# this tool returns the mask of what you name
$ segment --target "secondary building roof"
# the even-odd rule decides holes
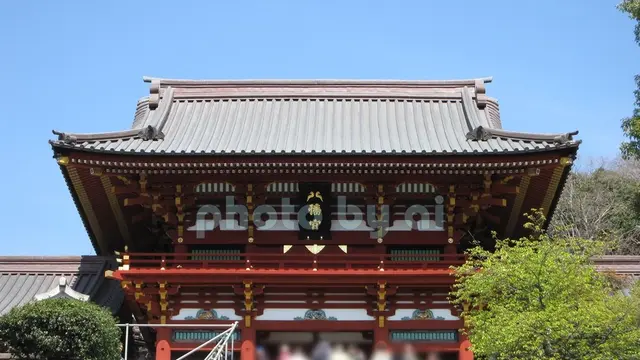
[[[67,285],[77,292],[88,295],[90,300],[111,310],[114,314],[118,312],[124,300],[124,295],[117,281],[106,279],[104,275],[105,270],[113,269],[118,266],[112,258],[96,256],[74,256],[70,257],[0,257],[0,315],[7,313],[13,308],[35,300],[36,296],[50,291],[60,286],[60,281],[64,276]]]
[[[151,84],[149,95],[138,102],[132,129],[108,133],[84,134],[55,132],[59,139],[51,142],[54,147],[106,153],[187,155],[294,154],[413,154],[419,155],[488,154],[535,152],[578,146],[579,142],[572,139],[577,132],[558,134],[538,134],[503,131],[497,102],[486,95],[485,85],[491,78],[445,81],[364,81],[342,80],[254,80],[241,81],[144,79]]]

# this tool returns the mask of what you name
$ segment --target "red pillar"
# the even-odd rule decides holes
[[[171,349],[169,341],[171,329],[167,328],[158,328],[156,335],[156,360],[171,360]]]
[[[385,316],[379,316],[378,323],[374,329],[373,334],[374,332],[374,345],[377,346],[389,346],[389,331],[387,327],[386,320]]]
[[[471,346],[470,340],[463,338],[459,348],[459,354],[458,359],[461,360],[472,360],[474,359],[473,352],[469,349]]]
[[[240,359],[243,360],[255,360],[256,355],[255,354],[255,343],[256,333],[254,328],[250,327],[243,327],[241,332],[242,338],[241,350]]]

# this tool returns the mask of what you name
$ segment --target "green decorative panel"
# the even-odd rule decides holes
[[[441,260],[439,256],[427,256],[430,255],[439,255],[443,252],[439,249],[411,249],[413,248],[401,249],[397,248],[390,250],[390,255],[397,255],[391,257],[391,261],[439,261]],[[426,255],[424,256],[402,256],[404,255]]]
[[[430,309],[424,310],[420,310],[418,309],[413,312],[411,317],[404,317],[400,320],[405,320],[403,321],[410,320],[446,320],[442,317],[434,317],[433,313]]]
[[[325,312],[322,310],[319,309],[315,310],[307,310],[305,313],[304,317],[295,317],[294,320],[337,320],[337,318],[333,317],[327,317]]]
[[[214,254],[233,254],[237,253],[240,254],[242,250],[236,249],[195,249],[191,251],[191,260],[207,261],[230,260],[241,260],[241,256],[218,256]]]
[[[400,342],[458,342],[458,332],[454,330],[435,330],[433,331],[390,331],[390,337],[391,341]]]
[[[173,330],[172,341],[185,342],[198,342],[203,343],[207,341],[220,334],[222,331],[196,330]],[[232,336],[233,341],[239,341],[240,337],[239,332],[234,332]]]
[[[195,317],[191,316],[188,316],[183,319],[186,320],[229,320],[229,318],[225,316],[218,316],[217,312],[214,310],[206,310],[202,309],[197,312],[197,313]]]

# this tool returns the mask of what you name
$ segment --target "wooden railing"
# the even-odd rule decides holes
[[[465,254],[429,254],[429,260],[424,262],[425,254],[339,254],[306,254],[302,255],[286,254],[229,253],[217,253],[216,256],[223,260],[213,260],[191,259],[190,254],[168,253],[129,253],[129,264],[131,269],[141,268],[170,269],[244,269],[267,270],[310,270],[327,269],[382,270],[441,269],[463,264],[465,260]],[[403,261],[396,260],[400,255]],[[416,260],[407,260],[415,257]]]

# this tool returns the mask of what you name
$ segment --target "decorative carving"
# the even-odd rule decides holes
[[[320,253],[325,247],[325,245],[321,245],[315,244],[313,245],[308,245],[304,247],[308,248],[306,249],[315,255],[316,254]]]
[[[165,324],[168,314],[168,304],[169,304],[167,296],[168,295],[167,286],[167,282],[159,282],[159,290],[158,292],[160,300],[159,303],[161,311],[161,317],[160,315],[161,323],[161,324]]]
[[[312,203],[308,205],[308,211],[312,218],[309,222],[311,229],[315,231],[319,230],[319,227],[322,222],[322,211],[320,203]],[[322,195],[318,192],[311,192],[307,197],[307,202],[315,198],[319,199],[321,203],[323,200]]]
[[[314,192],[310,192],[308,196],[307,197],[307,203],[310,199],[317,198],[322,202],[323,200],[323,198],[320,192],[318,191]]]
[[[195,317],[191,316],[185,317],[185,320],[229,320],[229,318],[225,316],[219,316],[215,310],[211,309],[212,310],[206,310],[202,309],[197,312]]]
[[[144,140],[153,140],[164,139],[164,134],[160,131],[154,126],[150,125],[148,125],[148,126],[140,130],[137,135]]]
[[[254,303],[253,294],[252,281],[243,281],[244,289],[244,294],[245,316],[245,327],[251,327],[251,321]]]
[[[59,132],[55,130],[51,130],[53,134],[58,136],[58,140],[63,142],[66,144],[73,144],[77,142],[77,137],[72,135],[67,134],[62,132]]]
[[[487,129],[482,126],[479,126],[474,129],[466,134],[466,136],[468,140],[480,141],[485,141],[489,140],[492,136],[492,133]]]
[[[331,184],[327,183],[300,183],[298,187],[298,193],[300,204],[305,207],[307,214],[303,217],[299,218],[299,240],[329,240],[331,237]]]
[[[59,282],[58,287],[56,287],[47,292],[38,294],[33,298],[37,301],[54,298],[67,298],[79,300],[85,302],[89,300],[89,295],[84,294],[74,290],[69,285],[66,278],[63,276],[59,278]]]
[[[253,184],[247,184],[246,197],[246,204],[248,212],[248,227],[247,225],[248,233],[248,242],[253,244],[254,240],[254,209],[253,196],[254,198]]]
[[[338,319],[334,317],[327,317],[325,311],[318,309],[310,309],[312,310],[307,310],[304,315],[304,317],[295,317],[294,320],[327,320],[334,321]]]
[[[413,312],[411,317],[404,317],[401,319],[405,321],[408,320],[428,320],[432,319],[439,320],[446,320],[442,317],[434,317],[432,311],[428,309],[424,310],[423,310],[418,309]]]

